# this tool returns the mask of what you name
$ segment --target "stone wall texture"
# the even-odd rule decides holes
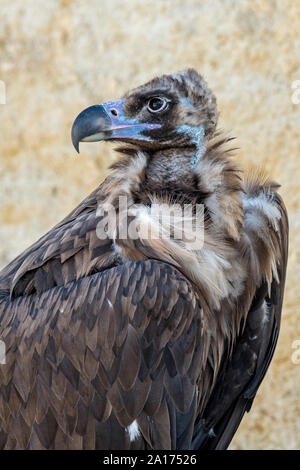
[[[281,192],[290,213],[290,255],[281,334],[273,362],[249,415],[245,417],[231,445],[231,449],[295,449],[300,447],[300,415],[299,392],[300,355],[295,348],[300,337],[299,307],[300,303],[300,219],[299,215],[300,163],[300,94],[291,87],[300,77],[300,2],[293,0],[189,0],[85,0],[48,0],[41,2],[30,0],[0,0],[0,78],[6,86],[6,104],[0,104],[0,267],[7,263],[62,218],[94,188],[100,183],[107,173],[107,167],[115,158],[111,145],[103,143],[82,145],[79,157],[70,142],[70,130],[74,117],[86,106],[120,97],[128,89],[140,84],[156,75],[193,67],[204,75],[217,96],[220,112],[220,126],[237,137],[237,157],[243,165],[258,164],[282,185]]]

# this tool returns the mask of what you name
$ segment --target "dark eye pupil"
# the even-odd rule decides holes
[[[160,99],[155,98],[151,100],[150,105],[152,109],[156,110],[160,108],[163,104],[162,100]]]
[[[149,100],[148,107],[151,111],[157,111],[161,110],[164,106],[165,105],[165,101],[163,99],[159,98],[153,98]]]

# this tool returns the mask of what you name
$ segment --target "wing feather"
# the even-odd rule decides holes
[[[191,436],[196,413],[195,401],[197,376],[202,368],[201,355],[195,346],[196,340],[202,336],[201,311],[187,280],[176,269],[158,261],[147,260],[127,263],[61,286],[55,286],[41,293],[17,298],[0,304],[2,321],[0,335],[9,347],[7,351],[8,368],[0,367],[0,425],[2,446],[24,448],[90,448],[94,445],[98,448],[124,448],[149,446],[156,449],[176,448],[183,440],[183,431]],[[131,444],[126,427],[136,420],[139,430],[138,438]],[[178,359],[183,346],[189,351],[186,360]],[[138,294],[130,297],[130,290]],[[191,367],[192,358],[196,364]]]
[[[277,271],[278,275],[273,277],[270,288],[267,281],[257,288],[243,331],[237,339],[233,353],[229,361],[225,361],[216,386],[201,417],[195,427],[191,449],[226,449],[230,443],[246,411],[249,411],[259,387],[266,373],[274,353],[279,333],[287,264],[288,248],[288,221],[286,209],[279,195],[275,193],[274,200],[281,213],[277,236],[279,250],[277,254]]]

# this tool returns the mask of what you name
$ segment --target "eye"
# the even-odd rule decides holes
[[[153,97],[149,99],[147,106],[148,111],[149,111],[152,113],[160,112],[166,108],[168,103],[166,99],[158,97]]]

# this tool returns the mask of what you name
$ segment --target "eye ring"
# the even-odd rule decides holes
[[[152,97],[148,100],[147,107],[148,111],[152,113],[156,113],[165,110],[168,104],[168,102],[165,98],[157,97]]]

